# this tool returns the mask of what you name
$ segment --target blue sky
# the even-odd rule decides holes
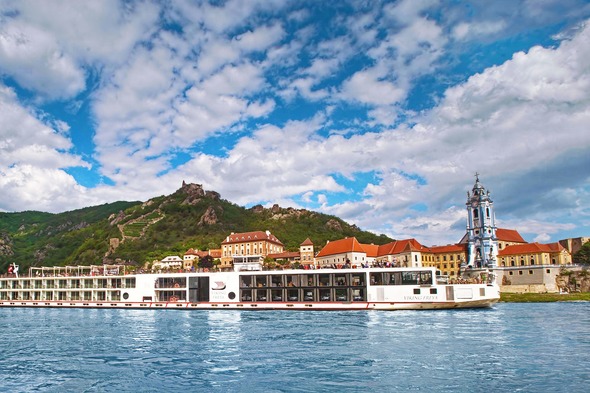
[[[552,242],[569,236],[590,236],[590,2],[576,0],[514,1],[240,1],[0,1],[0,211],[37,210],[59,212],[119,200],[143,200],[177,190],[183,181],[198,183],[241,206],[277,204],[331,213],[363,228],[399,239],[414,237],[427,246],[458,242],[464,233],[466,192],[472,188],[477,171],[484,186],[490,190],[500,226],[519,230],[528,241]]]

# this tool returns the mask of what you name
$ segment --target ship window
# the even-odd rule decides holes
[[[420,288],[414,288],[413,291],[414,294],[419,295],[421,292]]]
[[[383,281],[382,277],[382,273],[371,273],[370,276],[370,281],[371,285],[382,285]]]
[[[281,275],[274,275],[272,276],[271,277],[271,282],[273,287],[279,287],[283,286],[282,281],[283,276]]]
[[[324,289],[320,290],[320,301],[331,301],[331,291],[328,289]]]
[[[287,277],[286,275],[287,283],[287,287],[296,287],[300,286],[299,281],[300,276],[298,275],[288,275]]]
[[[318,276],[314,274],[311,274],[309,275],[302,276],[301,282],[302,284],[302,286],[315,286],[315,278]]]
[[[363,274],[352,274],[352,284],[353,286],[357,286],[364,285],[364,279],[365,275]]]
[[[282,294],[282,290],[272,290],[272,301],[275,302],[279,302],[283,300]]]
[[[418,283],[418,273],[416,272],[402,272],[402,285],[414,285]]]
[[[345,289],[336,289],[335,292],[336,297],[336,301],[347,301],[347,290]]]
[[[255,280],[254,285],[257,287],[266,287],[267,285],[267,276],[263,275],[259,275],[254,277]]]
[[[320,274],[319,277],[319,286],[330,286],[330,275],[328,274]]]
[[[249,287],[251,286],[252,278],[251,276],[241,276],[241,287]]]
[[[243,290],[242,293],[241,300],[245,302],[249,302],[252,301],[252,291],[250,290]]]
[[[299,290],[295,289],[291,289],[287,291],[287,300],[290,301],[299,301]]]
[[[261,289],[257,289],[256,292],[256,301],[260,301],[259,302],[268,300],[267,290],[266,289],[262,290]]]
[[[430,288],[430,294],[437,294],[437,288]]]

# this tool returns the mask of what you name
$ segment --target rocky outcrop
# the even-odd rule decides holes
[[[123,221],[125,217],[126,217],[124,212],[123,211],[119,211],[119,213],[115,215],[116,214],[111,214],[108,219],[110,225],[112,226],[116,225],[122,221]]]
[[[250,209],[255,213],[258,214],[263,213],[265,209],[264,208],[262,205],[259,204],[254,206]]]
[[[203,185],[191,183],[188,184],[183,181],[182,187],[179,191],[187,195],[184,201],[180,204],[185,205],[195,205],[205,196],[205,192],[202,186]]]
[[[214,207],[210,205],[200,219],[198,224],[199,226],[216,224],[218,222],[218,218]]]
[[[341,232],[343,229],[341,224],[338,220],[334,219],[330,219],[325,225],[327,228],[333,230]]]
[[[12,241],[8,234],[4,233],[0,233],[0,255],[3,256],[10,256],[14,255],[14,252],[12,248]]]
[[[583,269],[578,270],[565,270],[556,277],[556,284],[561,292],[567,292],[571,293],[576,292],[590,292],[590,271]]]
[[[52,250],[56,248],[50,244],[46,244],[42,249],[35,251],[34,256],[36,262],[41,263],[42,263],[45,258],[46,258],[48,253]]]

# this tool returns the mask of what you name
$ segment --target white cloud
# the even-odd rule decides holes
[[[356,73],[348,80],[343,85],[342,92],[342,96],[350,100],[355,100],[364,103],[375,105],[389,105],[397,103],[405,97],[406,93],[404,89],[399,88],[396,84],[386,80],[382,71],[375,68],[361,71]]]
[[[0,169],[19,164],[26,164],[53,169],[80,166],[89,167],[89,165],[80,158],[67,152],[73,145],[67,134],[68,127],[64,122],[59,122],[60,130],[56,131],[37,119],[33,113],[19,103],[13,89],[0,85],[0,126]]]
[[[476,40],[484,36],[492,35],[499,32],[506,27],[506,21],[502,20],[498,20],[496,21],[485,21],[474,23],[463,22],[456,25],[453,29],[452,36],[458,40]]]
[[[52,99],[71,98],[85,89],[87,73],[85,67],[96,65],[102,66],[121,63],[139,40],[143,38],[153,29],[158,13],[157,7],[149,3],[145,3],[140,7],[129,5],[130,10],[117,1],[85,2],[73,2],[52,1],[42,2],[24,1],[4,3],[4,9],[10,11],[0,15],[0,71],[15,78],[20,85]]]
[[[11,197],[3,199],[1,209],[9,211],[18,211],[32,209],[51,212],[76,209],[98,203],[97,199],[84,197],[84,187],[78,185],[74,178],[62,170],[49,168],[38,167],[27,164],[23,165],[15,165],[0,171],[0,189],[3,195]]]
[[[85,88],[85,74],[78,66],[72,57],[62,52],[54,38],[34,27],[13,22],[5,25],[0,31],[0,71],[14,77],[23,87],[37,91],[53,98],[69,97],[76,94]]]

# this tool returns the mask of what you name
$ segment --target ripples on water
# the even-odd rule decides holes
[[[590,355],[590,303],[551,303],[547,304],[501,304],[486,310],[417,311],[382,312],[378,311],[323,312],[271,311],[94,310],[90,309],[0,309],[0,328],[3,333],[0,362],[0,392],[40,392],[171,392],[194,391],[225,392],[407,391],[438,392],[477,392],[518,391],[525,392],[588,391]]]

